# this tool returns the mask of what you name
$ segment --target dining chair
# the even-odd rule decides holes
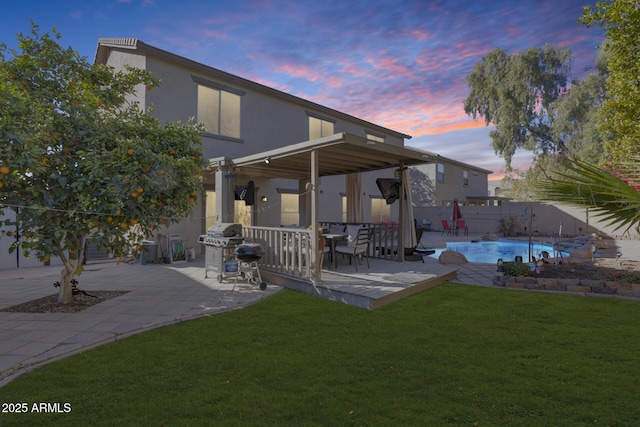
[[[334,252],[349,256],[349,263],[351,266],[352,259],[356,257],[360,258],[365,255],[367,262],[367,267],[370,268],[369,263],[370,228],[360,228],[357,233],[356,239],[343,245],[337,245]],[[356,272],[358,271],[357,261],[354,261]]]

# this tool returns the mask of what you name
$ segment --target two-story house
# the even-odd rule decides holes
[[[206,125],[206,133],[202,139],[203,152],[207,159],[239,159],[273,150],[281,150],[286,154],[288,148],[304,142],[345,134],[350,141],[356,136],[362,148],[341,152],[337,138],[328,144],[320,158],[321,163],[332,157],[331,171],[321,171],[317,187],[321,221],[347,221],[346,173],[374,169],[361,175],[362,207],[360,222],[380,222],[398,217],[398,203],[387,205],[375,183],[377,178],[394,176],[395,155],[405,156],[406,165],[433,161],[435,154],[404,147],[404,143],[410,136],[202,64],[154,47],[134,38],[99,39],[95,61],[121,69],[126,65],[147,69],[163,83],[152,91],[140,90],[137,97],[142,109],[154,106],[153,114],[161,120],[174,121],[195,117]],[[214,174],[207,183],[207,198],[191,220],[174,227],[171,232],[182,233],[187,245],[198,247],[197,238],[208,226],[217,221],[269,226],[292,225],[309,226],[311,221],[307,210],[308,201],[301,200],[300,195],[307,192],[311,172],[306,171],[293,180],[289,177],[266,176],[259,171],[247,173],[232,166],[222,177],[233,176],[237,187],[253,181],[256,192],[254,205],[248,206],[242,201],[235,201],[233,219],[221,211],[214,193],[216,187]],[[291,157],[284,164],[293,170],[295,158]],[[360,168],[352,168],[363,160],[367,163]],[[375,146],[385,149],[372,152]]]

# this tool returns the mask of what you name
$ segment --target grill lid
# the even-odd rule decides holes
[[[257,243],[244,243],[237,246],[233,254],[239,259],[243,261],[251,261],[260,259],[264,253],[263,247]]]
[[[234,237],[242,235],[242,225],[233,223],[218,223],[213,225],[207,230],[207,234],[212,237]]]

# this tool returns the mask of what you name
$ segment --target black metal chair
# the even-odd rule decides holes
[[[351,262],[354,257],[360,258],[364,255],[367,261],[367,267],[370,268],[369,263],[370,230],[367,228],[360,228],[354,241],[351,241],[344,245],[337,245],[334,252],[349,256],[349,263],[351,266]],[[357,272],[358,271],[357,260],[354,264]]]

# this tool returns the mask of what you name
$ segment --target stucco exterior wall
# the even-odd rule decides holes
[[[444,158],[440,158],[439,162],[443,163],[445,168],[444,182],[437,182],[437,165],[434,163],[415,166],[410,168],[410,177],[412,185],[412,196],[415,207],[440,206],[451,203],[455,198],[462,202],[468,197],[479,197],[488,195],[488,176],[487,172],[472,166],[451,162]],[[464,185],[463,173],[466,169],[468,176],[468,184]]]

